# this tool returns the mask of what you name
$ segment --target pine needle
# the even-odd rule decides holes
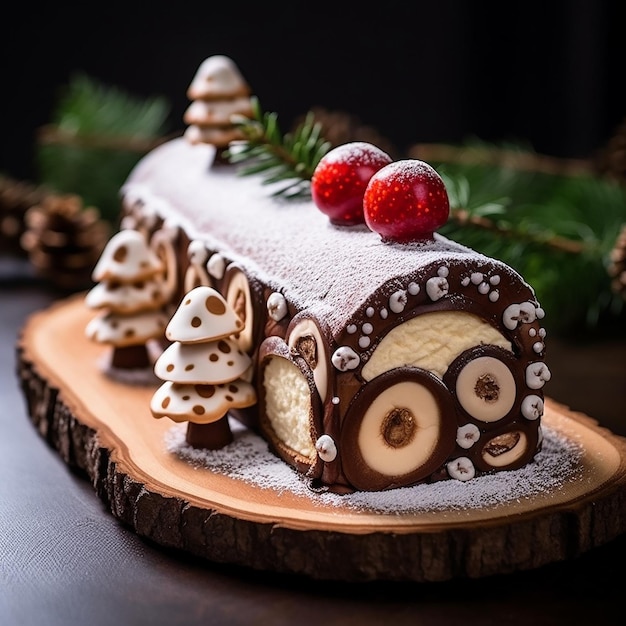
[[[106,86],[80,73],[73,77],[59,99],[51,124],[41,129],[37,139],[37,158],[41,182],[60,192],[79,194],[83,199],[86,206],[96,206],[104,218],[113,221],[119,216],[119,189],[134,166],[141,157],[160,142],[169,110],[167,101],[160,97],[141,99],[130,95],[116,88]]]

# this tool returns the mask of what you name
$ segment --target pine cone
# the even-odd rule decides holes
[[[393,158],[397,158],[397,151],[393,144],[373,127],[363,124],[358,117],[342,111],[330,111],[321,107],[313,107],[311,111],[315,121],[321,125],[321,136],[334,147],[350,142],[359,141],[371,143],[387,153]],[[304,115],[295,122],[295,127],[304,122]]]
[[[608,270],[609,275],[612,279],[612,289],[626,300],[626,223],[622,227],[610,256],[611,261]]]
[[[52,194],[45,197],[41,203],[30,208],[25,215],[26,230],[21,239],[22,246],[28,252],[29,258],[37,273],[60,289],[71,291],[77,291],[91,285],[91,273],[108,239],[109,227],[94,207],[84,209],[82,200],[79,196],[71,194],[63,195]]]
[[[614,136],[609,140],[607,144],[599,153],[595,161],[595,165],[598,172],[602,176],[626,186],[626,118],[618,127]]]
[[[27,210],[42,200],[45,194],[44,189],[27,182],[19,181],[7,176],[0,175],[0,252],[19,256],[26,256],[26,252],[20,244],[20,239],[26,228],[24,217]]]

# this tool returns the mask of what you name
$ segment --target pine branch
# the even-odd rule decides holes
[[[430,162],[444,178],[451,203],[451,220],[439,231],[444,235],[486,255],[501,259],[518,271],[535,290],[539,300],[548,313],[547,324],[562,334],[577,330],[581,326],[596,328],[602,318],[621,315],[626,309],[625,297],[613,288],[610,272],[611,255],[621,229],[626,220],[626,188],[594,176],[577,167],[577,174],[557,175],[527,168],[520,170],[513,166],[481,161],[477,162],[467,158],[444,162]],[[529,164],[531,155],[521,161]]]
[[[87,205],[96,206],[104,218],[112,222],[119,216],[119,190],[133,167],[141,157],[164,139],[163,129],[170,108],[165,98],[140,99],[113,87],[106,86],[83,75],[77,75],[70,81],[58,101],[50,123],[41,129],[37,136],[37,150],[36,154],[41,182],[58,192],[76,194],[82,197]]]
[[[535,244],[544,245],[550,248],[574,254],[579,254],[585,251],[586,245],[582,242],[573,240],[553,234],[547,237],[537,233],[521,232],[513,228],[505,228],[499,225],[494,221],[480,215],[470,213],[467,209],[457,208],[452,208],[450,212],[450,219],[458,223],[460,227],[471,225],[492,232],[497,235],[506,237],[512,240],[519,240]]]
[[[249,163],[239,171],[241,175],[263,174],[264,178],[263,183],[269,185],[285,182],[271,195],[278,196],[298,197],[310,194],[309,184],[316,166],[332,145],[321,136],[321,124],[315,122],[313,113],[308,113],[302,123],[293,131],[283,135],[279,127],[277,113],[262,112],[258,98],[252,97],[254,118],[235,118],[236,125],[245,136],[244,140],[235,144],[225,152],[225,156],[232,164]]]

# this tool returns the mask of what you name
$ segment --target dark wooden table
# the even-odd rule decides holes
[[[122,525],[106,510],[85,478],[72,472],[45,442],[29,421],[15,371],[15,340],[26,317],[59,297],[27,277],[15,280],[0,276],[0,622],[4,626],[119,625],[272,624],[366,625],[371,624],[453,625],[536,626],[547,624],[624,624],[624,564],[626,560],[626,535],[577,559],[530,571],[484,579],[422,584],[389,583],[345,584],[315,581],[212,564],[147,543]],[[586,413],[616,433],[626,436],[626,332],[620,340],[568,341],[548,340],[548,361],[554,375],[546,394],[572,408]]]

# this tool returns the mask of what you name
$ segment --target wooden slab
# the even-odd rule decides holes
[[[488,506],[411,507],[395,512],[362,504],[356,508],[348,497],[258,483],[184,459],[165,444],[175,427],[170,420],[152,418],[148,403],[159,382],[142,386],[123,384],[104,376],[99,365],[107,349],[84,339],[84,328],[94,313],[86,308],[80,294],[32,316],[25,325],[18,346],[19,374],[33,424],[69,465],[86,471],[97,493],[116,517],[142,535],[164,546],[177,548],[216,562],[232,563],[260,569],[301,574],[315,578],[361,581],[381,579],[423,581],[485,576],[533,568],[579,555],[626,532],[626,440],[599,426],[596,421],[547,399],[543,425],[580,452],[577,471],[565,476],[563,483],[527,497],[505,492],[515,483],[515,472],[502,479],[502,499]],[[420,496],[441,483],[421,486],[422,491],[402,491],[402,497]]]

